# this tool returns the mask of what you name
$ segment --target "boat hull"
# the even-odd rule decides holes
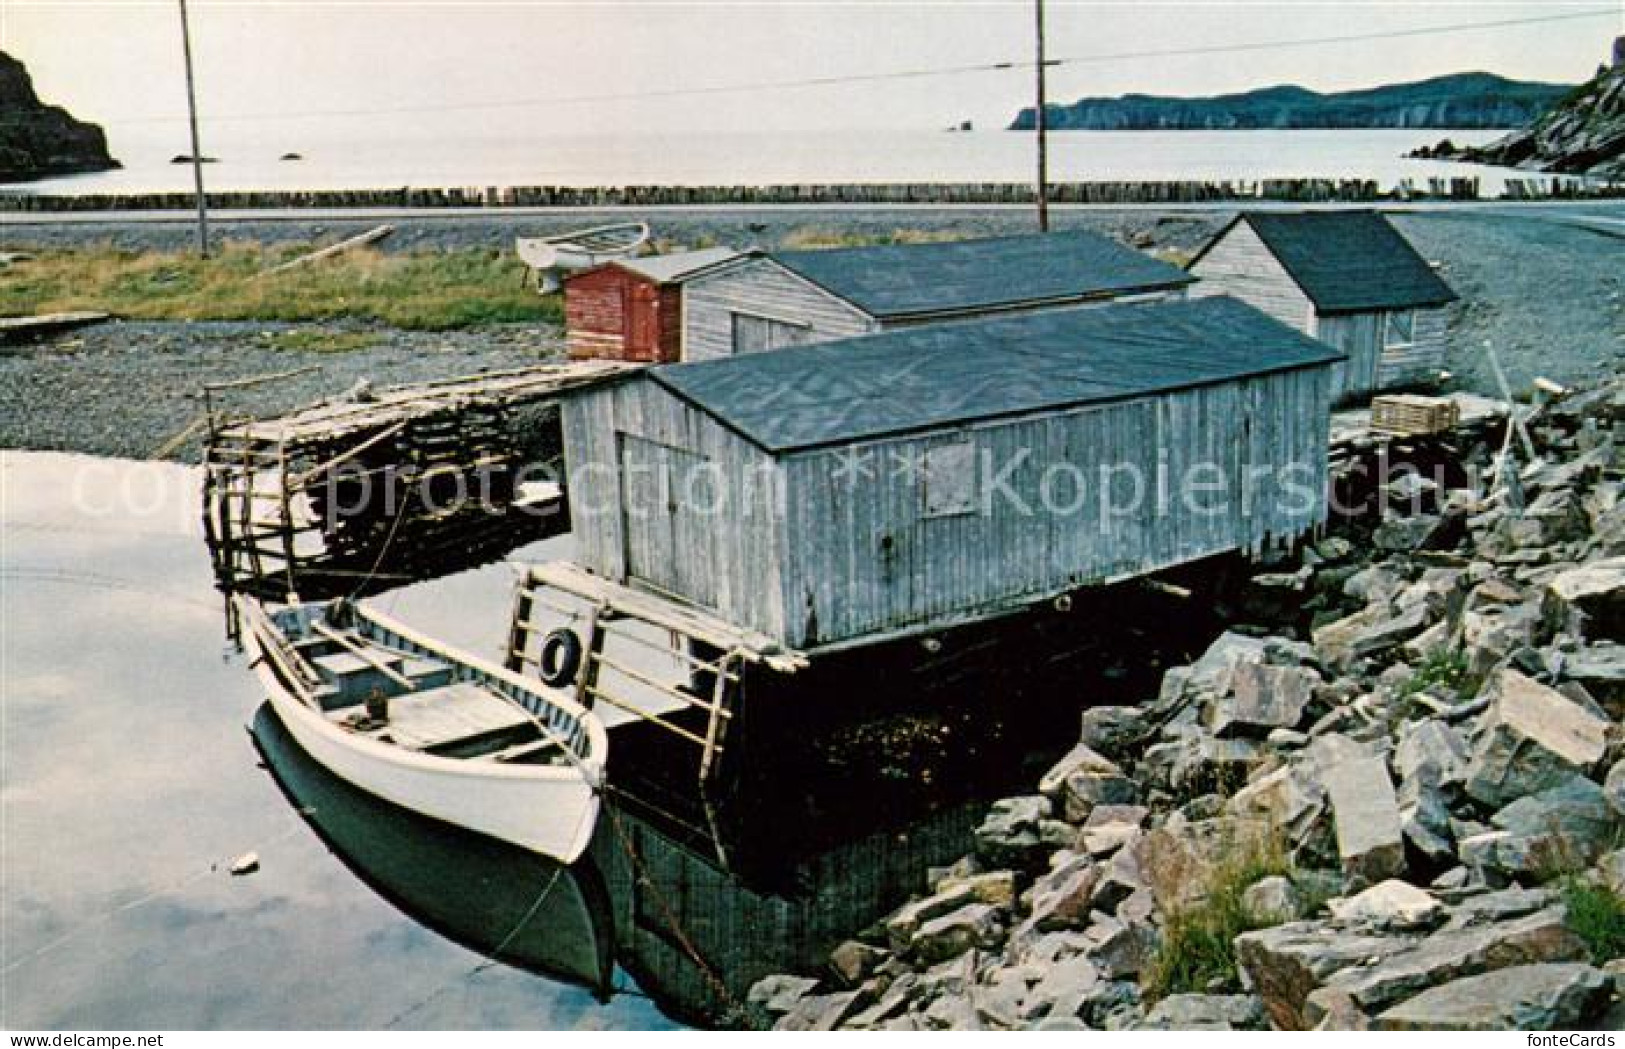
[[[355,787],[405,809],[495,838],[570,864],[580,857],[591,840],[599,809],[596,769],[589,776],[572,767],[513,764],[445,758],[411,751],[349,733],[286,689],[252,631],[244,633],[256,670],[274,710],[295,741],[316,762]]]

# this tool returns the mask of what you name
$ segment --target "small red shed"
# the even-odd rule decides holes
[[[567,351],[571,359],[602,359],[663,364],[680,360],[682,351],[682,285],[686,279],[736,257],[738,253],[731,248],[713,248],[689,252],[614,261],[570,276],[564,283]]]

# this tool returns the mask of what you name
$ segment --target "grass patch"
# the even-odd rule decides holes
[[[1243,895],[1252,884],[1266,876],[1290,874],[1291,865],[1278,834],[1236,844],[1211,872],[1201,902],[1174,911],[1166,919],[1158,948],[1142,978],[1142,988],[1148,1000],[1154,1001],[1175,993],[1203,993],[1214,980],[1234,981],[1238,975],[1233,941],[1242,933],[1269,926],[1274,922],[1251,912],[1243,903]]]
[[[367,348],[379,342],[379,335],[373,332],[331,331],[316,329],[294,329],[266,334],[263,338],[271,348],[283,351],[331,354],[350,352]]]
[[[380,323],[403,329],[438,331],[501,323],[561,321],[562,304],[558,295],[543,297],[520,285],[520,266],[508,252],[492,249],[386,254],[373,249],[360,249],[271,276],[264,271],[311,249],[310,244],[268,248],[253,244],[229,243],[207,261],[185,253],[125,252],[107,245],[71,251],[47,251],[8,269],[0,288],[0,316],[86,309],[106,311],[132,320],[317,322],[347,320]]]
[[[1459,691],[1466,678],[1468,670],[1468,660],[1462,652],[1436,648],[1428,654],[1400,690],[1401,696],[1409,697],[1424,691],[1445,690],[1453,694]]]
[[[1565,924],[1587,944],[1594,961],[1599,964],[1625,956],[1625,899],[1606,886],[1571,876],[1563,884],[1562,895],[1566,908]]]
[[[783,248],[790,250],[819,250],[841,248],[946,242],[967,239],[965,234],[946,231],[928,231],[899,229],[886,233],[866,233],[844,232],[818,227],[807,227],[792,231],[784,237]]]

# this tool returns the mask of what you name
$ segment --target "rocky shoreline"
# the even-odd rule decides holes
[[[38,98],[30,76],[23,64],[0,50],[0,119],[0,183],[25,182],[54,176],[102,171],[122,166],[109,154],[105,133],[99,126],[76,119],[61,107],[47,105]]]
[[[1542,458],[1491,496],[1404,474],[1385,487],[1391,512],[1374,530],[1336,531],[1250,580],[1252,625],[1224,634],[1196,663],[1170,671],[1146,704],[1084,709],[1080,742],[1028,794],[994,803],[961,861],[929,874],[930,894],[913,900],[834,950],[824,972],[766,977],[747,996],[756,1021],[783,1029],[1622,1029],[1625,1017],[1625,603],[1625,448],[1613,438],[1625,418],[1625,377],[1550,405],[1529,423]],[[1464,455],[1482,465],[1494,449],[1481,445]]]

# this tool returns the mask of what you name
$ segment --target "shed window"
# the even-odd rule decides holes
[[[802,344],[812,340],[812,330],[809,326],[743,313],[733,313],[732,318],[732,331],[734,353],[754,353]]]
[[[976,459],[974,443],[967,440],[930,448],[925,452],[923,481],[925,502],[925,516],[930,517],[955,516],[974,512],[977,506]]]
[[[1415,312],[1410,310],[1387,312],[1384,342],[1385,347],[1409,346],[1415,342]]]

